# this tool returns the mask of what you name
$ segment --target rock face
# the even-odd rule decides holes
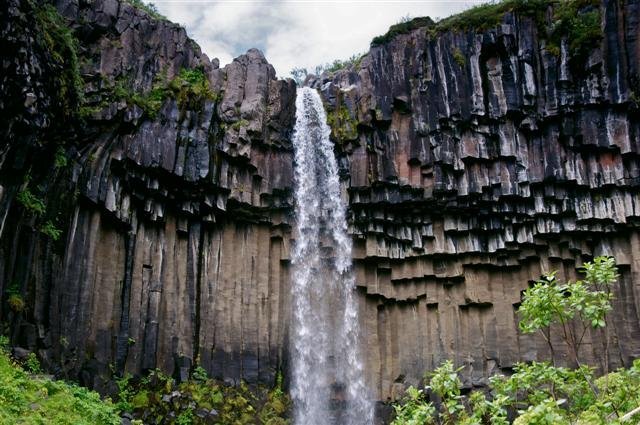
[[[74,64],[70,54],[57,54],[69,36],[42,37],[43,29],[57,29],[52,10],[25,0],[10,0],[2,6],[0,34],[11,53],[2,62],[0,117],[4,140],[0,156],[0,312],[15,346],[36,350],[51,369],[108,392],[112,369],[137,373],[158,367],[181,378],[197,362],[218,379],[269,383],[287,363],[292,209],[292,150],[290,139],[295,117],[295,83],[278,78],[259,50],[251,50],[223,68],[203,55],[182,28],[115,0],[59,0],[56,6],[77,40],[75,64],[82,84],[61,72]],[[549,357],[542,339],[518,334],[516,311],[522,290],[543,273],[558,268],[560,279],[575,279],[577,266],[596,255],[614,255],[622,273],[610,322],[610,366],[621,365],[640,355],[640,194],[640,0],[604,1],[598,8],[603,37],[578,66],[565,39],[556,53],[547,46],[534,19],[508,12],[497,27],[483,32],[446,32],[434,36],[419,28],[372,49],[359,66],[310,80],[326,101],[349,206],[369,384],[380,401],[394,397],[403,385],[418,382],[423,373],[449,357],[465,367],[465,386],[483,385],[490,374],[509,370],[516,361]],[[602,333],[589,334],[582,358],[601,365],[605,345]],[[187,69],[205,77],[204,92],[192,87],[195,78]],[[13,294],[26,301],[23,309],[8,300]]]

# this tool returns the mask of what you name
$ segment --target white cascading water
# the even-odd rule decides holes
[[[314,89],[302,88],[297,91],[295,132],[293,140],[295,160],[296,241],[292,254],[293,272],[293,318],[291,338],[292,370],[292,395],[294,403],[294,420],[296,425],[367,425],[373,423],[373,408],[364,380],[363,364],[360,349],[358,311],[351,257],[352,243],[347,231],[346,208],[342,199],[337,165],[329,135],[330,131],[320,96]]]

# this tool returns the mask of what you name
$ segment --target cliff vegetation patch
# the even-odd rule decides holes
[[[426,28],[427,32],[432,38],[446,32],[483,31],[493,29],[500,25],[506,13],[512,13],[534,19],[539,33],[547,42],[547,51],[559,57],[561,40],[566,38],[570,55],[578,62],[602,39],[601,18],[598,0],[505,0],[500,2],[483,4],[474,7],[436,22],[427,17],[411,19],[406,18],[391,27],[388,32],[373,39],[370,45],[373,47],[387,43],[400,34],[405,34],[419,28]],[[456,61],[462,66],[463,58],[455,57]],[[550,22],[547,17],[550,7],[552,11]]]
[[[118,425],[122,422],[116,408],[109,400],[102,400],[98,394],[85,388],[41,375],[39,363],[33,352],[21,362],[12,359],[9,355],[6,347],[8,342],[6,338],[0,336],[0,424],[33,424]]]
[[[603,332],[605,341],[609,340],[606,328],[606,315],[612,308],[612,288],[619,276],[613,258],[599,257],[583,265],[584,279],[574,282],[562,283],[557,280],[555,272],[549,273],[524,292],[522,302],[518,310],[520,318],[520,330],[524,333],[538,333],[548,343],[551,360],[543,362],[517,363],[510,376],[500,375],[492,376],[487,392],[474,391],[467,395],[462,394],[459,373],[464,367],[456,368],[451,361],[446,361],[433,372],[425,375],[427,386],[423,389],[411,387],[407,390],[403,400],[395,405],[395,418],[392,425],[427,424],[505,425],[511,423],[516,425],[535,424],[546,425],[595,424],[640,424],[640,359],[635,360],[631,368],[621,368],[609,373],[607,364],[608,348],[605,349],[604,375],[596,377],[597,367],[581,363],[580,352],[588,330]],[[574,367],[557,366],[556,361],[559,348],[569,353],[570,362]],[[434,395],[437,402],[431,401],[427,393]]]

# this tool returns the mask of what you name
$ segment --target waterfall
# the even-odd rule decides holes
[[[292,372],[292,396],[294,403],[294,420],[296,425],[363,425],[373,423],[373,407],[364,382],[363,362],[360,349],[358,311],[351,257],[352,247],[351,239],[347,232],[346,207],[342,199],[337,165],[322,102],[318,93],[311,88],[302,88],[297,91],[295,133],[293,139],[295,159],[296,242],[292,252],[293,275],[292,305],[293,315],[291,338]]]

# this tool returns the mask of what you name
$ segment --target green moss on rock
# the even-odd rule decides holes
[[[373,47],[384,44],[390,41],[398,35],[402,34],[406,34],[418,28],[432,26],[434,22],[430,17],[419,17],[408,20],[404,20],[390,27],[388,31],[383,35],[374,37],[371,42],[371,47]]]
[[[85,388],[62,381],[53,380],[37,375],[33,375],[24,370],[21,366],[10,358],[5,348],[0,346],[0,424],[32,424],[119,425],[121,420],[113,404],[109,400],[103,401],[98,394]],[[31,370],[35,369],[32,355],[27,364]]]
[[[41,44],[45,46],[59,70],[58,87],[59,92],[57,97],[61,105],[62,111],[65,115],[70,116],[76,113],[77,105],[82,103],[84,92],[84,82],[80,74],[79,61],[79,43],[72,30],[67,24],[65,20],[51,4],[43,4],[34,7],[36,21],[40,31]]]
[[[337,102],[337,107],[334,109],[327,110],[327,123],[331,129],[333,137],[339,142],[357,139],[358,135],[357,126],[357,120],[352,117],[350,112],[346,105],[339,98]]]

